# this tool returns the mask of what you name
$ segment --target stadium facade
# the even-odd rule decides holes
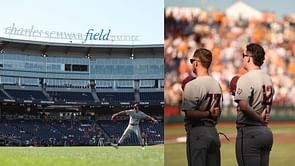
[[[7,145],[98,145],[98,137],[103,137],[106,143],[114,142],[123,130],[118,127],[128,123],[123,117],[119,123],[109,122],[111,113],[124,109],[129,108],[131,104],[138,103],[142,105],[142,109],[152,115],[157,116],[161,121],[163,117],[164,93],[164,78],[163,45],[91,45],[52,43],[0,38],[0,80],[1,122],[4,127],[0,132],[0,144]],[[154,133],[152,144],[163,143],[163,123],[158,126],[145,124],[143,131]],[[136,138],[135,140],[126,144],[136,144]]]

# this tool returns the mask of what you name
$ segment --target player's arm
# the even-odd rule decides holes
[[[190,84],[187,84],[184,88],[183,98],[182,102],[181,109],[185,114],[186,117],[199,119],[204,118],[210,117],[209,116],[209,112],[203,111],[198,110],[200,103],[198,96],[194,95],[196,94],[191,94],[193,93],[192,89],[194,89],[194,91],[199,91],[198,87],[191,87],[194,85]]]
[[[219,107],[215,107],[216,101],[217,100],[214,100],[211,105],[210,109],[205,111],[195,110],[191,111],[181,110],[185,112],[185,116],[192,118],[198,119],[207,118],[217,118],[215,117],[219,116],[220,112],[220,108]]]
[[[127,111],[125,110],[123,111],[121,111],[112,115],[111,119],[114,120],[117,116],[122,115],[127,115]]]
[[[151,120],[155,123],[158,124],[158,121],[154,118],[148,115],[146,115],[146,118]]]
[[[184,87],[184,92],[181,109],[185,114],[186,117],[197,119],[208,118],[213,118],[220,114],[220,108],[214,108],[214,106],[216,103],[216,101],[211,103],[208,106],[206,110],[199,110],[200,104],[201,104],[199,98],[201,96],[203,96],[200,93],[196,94],[197,93],[193,93],[197,91],[199,92],[203,91],[197,86],[192,87],[191,83]]]
[[[267,123],[265,121],[265,117],[260,115],[254,111],[254,109],[249,105],[248,101],[244,100],[240,100],[238,101],[240,108],[240,110],[248,117],[253,120],[258,121],[263,123]]]
[[[264,118],[264,117],[258,114],[250,105],[248,100],[251,95],[253,94],[253,90],[251,88],[249,80],[245,77],[242,77],[238,79],[237,84],[237,89],[235,93],[235,100],[238,104],[240,108],[241,111],[249,118],[258,122],[260,122],[265,123]]]

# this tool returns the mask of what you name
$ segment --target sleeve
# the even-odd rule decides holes
[[[128,115],[132,114],[132,110],[126,110],[126,114]]]
[[[222,111],[223,107],[223,94],[221,92],[221,96],[219,102],[219,107]]]
[[[182,111],[192,111],[194,110],[199,109],[200,101],[200,99],[197,93],[195,92],[200,92],[197,87],[192,86],[192,84],[189,84],[186,86],[185,87],[183,95],[183,98],[181,107]]]
[[[218,83],[220,91],[220,97],[219,101],[218,105],[219,103],[219,107],[222,111],[223,107],[223,99],[224,101],[223,96],[223,91],[221,85]]]
[[[242,77],[238,80],[237,85],[237,86],[234,99],[236,101],[240,100],[244,100],[249,101],[249,97],[251,96],[251,85],[249,81],[248,81],[246,77]]]
[[[143,112],[141,112],[141,118],[146,118],[147,116],[148,115]]]

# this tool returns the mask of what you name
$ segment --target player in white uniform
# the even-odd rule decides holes
[[[113,120],[115,120],[116,117],[120,115],[129,115],[130,119],[129,118],[129,123],[123,134],[119,140],[117,144],[112,144],[115,148],[119,148],[118,147],[131,132],[133,132],[136,134],[141,146],[144,148],[144,143],[141,137],[141,133],[139,125],[141,119],[145,119],[147,118],[151,120],[155,123],[158,123],[158,121],[152,117],[139,110],[139,105],[137,104],[135,104],[133,109],[127,110],[126,110],[113,114],[112,119]]]

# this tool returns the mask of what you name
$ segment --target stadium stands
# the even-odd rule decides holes
[[[65,120],[43,120],[39,119],[29,120],[16,119],[12,120],[1,120],[0,124],[2,127],[0,129],[0,139],[5,140],[0,142],[0,146],[9,145],[27,146],[31,145],[38,146],[56,146],[91,145],[98,146],[98,139],[102,137],[105,145],[108,145],[114,141],[117,141],[124,131],[128,124],[128,120],[117,121],[119,122],[113,122],[109,120],[100,120],[96,121],[86,120],[77,121]],[[149,122],[143,122],[141,126],[143,132],[147,133],[148,137],[148,145],[159,144],[163,144],[163,126],[159,125],[152,124]],[[139,145],[136,135],[132,134],[129,139],[125,140],[122,145]]]
[[[97,93],[97,95],[100,101],[105,102],[130,102],[135,101],[134,94],[135,93],[117,93],[108,92],[104,93]]]
[[[163,81],[164,74],[163,55],[163,45],[117,46],[78,45],[55,43],[41,43],[34,41],[25,41],[13,39],[0,38],[1,45],[0,62],[0,145],[11,146],[19,145],[48,146],[97,145],[99,140],[104,140],[105,145],[115,142],[122,133],[128,123],[127,119],[120,120],[117,124],[111,121],[111,114],[130,107],[135,102],[143,102],[144,108],[157,107],[157,114],[163,115]],[[163,124],[152,127],[147,124],[143,130],[151,133],[150,144],[156,144],[163,143]],[[131,135],[131,139],[126,141],[125,145],[133,145],[138,143],[136,137]],[[152,93],[146,97],[141,98],[140,93]],[[131,49],[134,57],[130,58]]]
[[[140,93],[140,101],[153,103],[154,101],[154,103],[163,101],[164,97],[164,94],[161,92],[144,92]]]
[[[43,91],[39,91],[23,90],[16,90],[8,89],[10,90],[5,90],[7,93],[15,99],[20,100],[20,99],[23,100],[47,100],[46,95],[45,97],[43,93],[41,92]]]
[[[231,96],[229,92],[229,82],[234,75],[245,73],[241,65],[242,53],[242,47],[249,42],[254,42],[262,44],[266,52],[266,57],[265,64],[261,67],[264,71],[271,75],[275,89],[274,104],[295,105],[295,81],[295,42],[295,19],[294,15],[285,15],[280,19],[276,19],[275,13],[267,12],[262,12],[262,19],[232,19],[227,16],[225,12],[217,11],[208,11],[197,9],[193,9],[189,10],[185,8],[167,8],[165,15],[165,49],[164,53],[165,59],[165,104],[172,106],[178,106],[182,98],[181,81],[185,79],[188,75],[192,74],[192,69],[189,60],[193,53],[197,48],[204,47],[212,51],[213,54],[212,75],[220,82],[224,92],[224,105],[229,106],[233,105]]]
[[[94,102],[94,100],[91,93],[83,92],[54,92],[50,91],[49,93],[48,91],[49,96],[54,100],[52,101],[56,101],[73,102]]]

